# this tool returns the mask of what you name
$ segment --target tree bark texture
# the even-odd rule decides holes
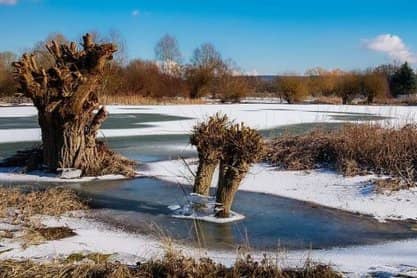
[[[201,195],[208,196],[214,172],[217,166],[218,162],[206,161],[203,160],[199,162],[199,164],[196,176],[194,185],[193,192]]]
[[[107,116],[105,108],[99,104],[97,92],[102,80],[102,74],[106,62],[112,59],[112,54],[117,50],[113,44],[94,44],[91,35],[87,34],[83,38],[82,50],[78,49],[74,42],[69,45],[59,44],[53,41],[46,46],[55,61],[55,65],[48,69],[38,67],[34,55],[24,55],[20,61],[13,63],[16,78],[20,84],[22,93],[31,99],[38,111],[38,119],[42,134],[42,144],[43,164],[51,171],[55,171],[59,168],[73,168],[82,169],[83,175],[122,174],[130,176],[134,174],[134,162],[112,152],[101,142],[96,140],[97,132]]]
[[[236,165],[232,165],[225,161],[220,161],[219,178],[219,183],[217,188],[216,199],[216,203],[218,203],[216,217],[222,218],[226,218],[230,216],[231,207],[233,203],[234,197],[238,189],[241,182],[245,176],[249,169],[249,165],[243,162]]]

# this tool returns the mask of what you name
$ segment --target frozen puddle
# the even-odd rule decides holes
[[[204,196],[194,193],[190,193],[190,195],[186,197],[186,203],[183,205],[172,205],[167,207],[173,211],[172,217],[177,218],[195,220],[199,220],[219,224],[230,223],[241,220],[245,218],[245,216],[236,212],[232,211],[230,212],[230,216],[226,218],[219,218],[215,216],[217,203],[215,201],[215,197],[211,196]]]

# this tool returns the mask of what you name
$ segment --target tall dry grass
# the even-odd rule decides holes
[[[417,163],[417,125],[409,125],[399,128],[391,127],[387,128],[377,125],[364,124],[360,125],[347,125],[339,130],[328,131],[318,130],[302,135],[286,135],[274,139],[269,142],[267,159],[272,165],[289,170],[302,170],[323,167],[333,167],[348,176],[360,174],[370,173],[389,175],[398,179],[408,187],[415,186],[417,181],[417,173],[416,169]]]
[[[160,98],[146,97],[139,95],[100,95],[100,101],[104,104],[110,105],[114,104],[131,105],[156,105],[179,104],[203,104],[207,102],[203,99],[196,99],[176,97],[166,97]]]
[[[221,264],[215,262],[208,258],[197,259],[184,256],[179,253],[167,253],[162,259],[152,260],[142,263],[138,263],[134,266],[130,266],[116,262],[114,263],[105,261],[97,262],[93,260],[74,262],[70,262],[67,260],[56,261],[51,263],[38,263],[31,261],[16,261],[12,260],[0,261],[0,277],[58,277],[65,278],[76,277],[80,278],[95,277],[122,278],[145,277],[191,277],[195,278],[218,277],[238,278],[243,277],[259,277],[290,278],[294,277],[307,278],[334,278],[342,276],[327,265],[323,265],[308,263],[302,268],[296,269],[281,269],[277,264],[266,258],[258,262],[254,260],[249,256],[243,259],[237,260],[233,266],[227,267]]]

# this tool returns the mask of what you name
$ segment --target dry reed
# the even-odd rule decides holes
[[[139,95],[101,95],[100,100],[103,104],[110,105],[114,104],[133,105],[153,105],[184,104],[203,104],[207,102],[203,99],[196,99],[177,97],[161,97],[163,98],[146,97]]]
[[[39,214],[45,215],[58,216],[69,211],[87,209],[87,205],[81,199],[73,190],[65,188],[59,187],[29,192],[20,189],[4,187],[0,187],[0,217],[4,218],[11,217],[23,221],[28,220],[31,216]]]
[[[401,128],[389,127],[384,127],[377,125],[364,124],[360,125],[346,125],[339,130],[328,131],[318,130],[302,135],[293,136],[288,134],[274,139],[269,142],[267,159],[272,165],[289,170],[302,170],[323,167],[333,167],[348,176],[369,173],[388,175],[400,180],[403,187],[415,186],[417,175],[415,168],[417,164],[417,127],[413,125],[407,125]]]
[[[221,264],[215,262],[208,258],[195,259],[190,257],[186,257],[179,253],[167,253],[162,259],[152,260],[132,266],[125,265],[117,262],[113,263],[108,261],[97,263],[90,260],[78,262],[69,262],[66,260],[57,261],[50,263],[36,263],[32,261],[16,261],[10,260],[0,261],[0,277],[19,277],[23,278],[30,277],[60,277],[64,278],[75,277],[83,278],[92,277],[124,278],[143,277],[194,277],[198,278],[213,277],[227,277],[231,278],[246,277],[304,278],[330,278],[343,277],[328,266],[310,263],[306,263],[303,268],[295,269],[282,269],[275,263],[265,257],[260,262],[253,260],[250,256],[237,260],[233,266],[227,267]]]

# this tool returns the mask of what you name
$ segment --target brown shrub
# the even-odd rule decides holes
[[[104,83],[100,91],[100,97],[107,96],[113,96],[134,97],[139,96],[145,98],[159,98],[166,97],[170,98],[179,97],[185,97],[187,92],[187,86],[185,81],[179,76],[167,74],[161,71],[157,64],[151,61],[133,60],[125,67],[114,65],[105,69],[104,78]]]
[[[310,169],[320,167],[334,167],[346,175],[355,175],[370,172],[389,175],[399,178],[411,187],[417,180],[417,173],[414,168],[417,163],[417,127],[413,125],[408,125],[401,128],[386,128],[376,125],[347,125],[339,130],[333,131],[327,131],[317,130],[307,134],[298,136],[284,136],[273,139],[269,144],[267,159],[274,165],[282,168],[296,170]]]
[[[267,160],[277,167],[290,170],[305,170],[319,167],[328,166],[336,159],[336,152],[332,143],[334,140],[331,133],[319,130],[316,130],[310,133],[302,135],[292,135],[286,134],[270,141],[268,145],[267,156]]]
[[[279,92],[280,97],[286,101],[290,104],[297,102],[303,101],[308,95],[308,80],[302,77],[298,76],[281,76],[276,78],[276,81]]]
[[[242,98],[246,97],[250,93],[251,89],[249,83],[245,77],[241,76],[234,76],[230,74],[227,74],[219,78],[216,90],[216,94],[220,97],[221,102],[225,103],[226,102],[231,102],[233,103],[240,102]]]

